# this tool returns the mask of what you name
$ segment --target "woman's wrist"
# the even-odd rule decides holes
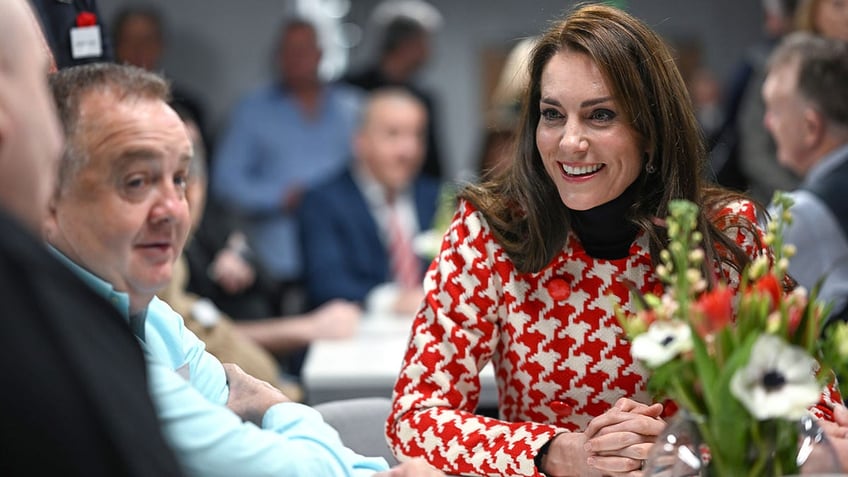
[[[578,432],[564,432],[554,436],[547,444],[546,451],[539,460],[541,466],[537,469],[545,475],[566,476],[577,476],[592,475],[587,468],[585,447],[586,439],[585,434]]]
[[[550,448],[553,442],[560,434],[556,434],[539,449],[534,457],[534,461],[536,469],[541,473],[547,475],[545,471],[545,465],[547,456]]]

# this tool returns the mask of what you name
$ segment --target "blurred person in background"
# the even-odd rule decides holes
[[[798,30],[810,32],[827,37],[848,41],[848,3],[844,0],[802,0],[795,18],[795,25]]]
[[[390,86],[407,88],[425,105],[427,112],[426,153],[422,172],[437,178],[443,177],[445,166],[441,153],[438,132],[436,102],[432,94],[417,83],[417,77],[430,60],[432,49],[432,36],[442,25],[442,15],[430,4],[421,0],[391,0],[380,3],[373,11],[371,21],[372,28],[380,35],[377,57],[363,70],[356,71],[346,76],[345,81],[367,91]]]
[[[762,120],[765,107],[760,92],[766,73],[766,64],[770,53],[783,36],[793,29],[794,16],[798,5],[798,0],[762,0],[764,38],[746,51],[743,59],[732,75],[727,89],[724,110],[725,120],[718,132],[709,140],[712,168],[720,184],[738,190],[747,190],[753,198],[763,203],[770,202],[774,190],[791,190],[798,186],[800,180],[795,174],[778,163],[774,141],[763,125]]]
[[[303,268],[296,215],[305,189],[320,182],[342,170],[350,156],[350,146],[359,113],[362,92],[348,85],[326,83],[319,77],[318,69],[322,53],[315,25],[304,19],[291,17],[281,24],[274,57],[277,76],[274,82],[249,94],[236,107],[213,160],[211,194],[236,215],[260,264],[274,282],[272,314],[295,314],[303,311]]]
[[[427,115],[424,105],[407,90],[399,88],[384,88],[373,91],[366,102],[361,121],[353,141],[353,160],[348,169],[309,190],[304,198],[300,217],[306,272],[307,295],[313,307],[338,297],[362,303],[369,312],[411,315],[417,310],[423,297],[422,278],[427,264],[415,254],[413,237],[432,226],[439,199],[439,181],[420,173],[424,159]]]
[[[115,60],[119,63],[129,64],[167,76],[163,70],[162,61],[167,45],[164,21],[160,13],[152,6],[136,6],[125,7],[117,13],[112,23]],[[172,95],[171,104],[187,110],[196,123],[200,131],[204,146],[208,150],[211,143],[209,139],[205,122],[204,107],[196,96],[181,85],[172,82]]]
[[[356,305],[334,302],[305,315],[281,317],[257,316],[255,320],[234,321],[217,307],[216,303],[205,296],[192,293],[186,289],[191,273],[188,250],[195,239],[194,234],[205,212],[207,177],[205,167],[206,161],[197,126],[188,116],[182,116],[194,145],[194,151],[186,191],[192,223],[192,233],[181,256],[175,264],[172,278],[168,286],[156,294],[183,317],[187,328],[205,343],[207,351],[222,362],[238,364],[248,374],[274,385],[295,401],[303,400],[303,392],[295,381],[284,376],[276,359],[284,360],[288,354],[306,347],[312,340],[348,337],[355,332],[361,311]]]
[[[820,298],[833,304],[831,319],[848,321],[848,205],[844,194],[848,186],[848,58],[848,42],[836,39],[830,39],[807,32],[798,32],[787,37],[774,52],[762,91],[766,107],[764,122],[777,143],[777,160],[804,179],[799,188],[790,194],[795,202],[790,211],[793,217],[784,234],[784,241],[797,246],[797,254],[790,262],[788,273],[808,290],[812,290],[820,279],[824,279],[820,291]]]
[[[483,136],[478,168],[479,175],[484,177],[488,175],[499,173],[505,169],[514,153],[513,149],[515,136],[515,132],[520,114],[520,99],[528,83],[527,63],[532,49],[535,45],[536,37],[530,37],[518,41],[511,49],[503,66],[492,94],[490,109],[487,113],[487,126]]]
[[[263,318],[273,315],[273,309],[271,297],[274,292],[273,281],[262,266],[241,229],[242,225],[232,212],[207,194],[208,178],[206,151],[203,140],[194,141],[195,156],[203,158],[204,164],[192,163],[194,172],[189,189],[198,192],[196,203],[201,204],[192,207],[193,221],[192,238],[187,242],[183,255],[188,267],[187,291],[210,300],[223,312],[237,319]],[[191,111],[180,104],[170,103],[184,121],[192,134],[200,129]]]
[[[676,61],[694,106],[696,116],[705,136],[712,137],[717,133],[723,122],[723,114],[721,102],[721,87],[714,75],[704,63],[702,41],[696,37],[687,35],[677,37],[670,40],[670,45],[674,52]]]

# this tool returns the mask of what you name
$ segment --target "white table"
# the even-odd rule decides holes
[[[412,320],[406,317],[365,315],[356,336],[343,340],[319,340],[311,343],[301,374],[302,382],[310,405],[334,400],[364,397],[390,397],[407,347],[408,336]],[[497,407],[497,390],[491,364],[480,374],[481,385],[480,406],[490,408]]]

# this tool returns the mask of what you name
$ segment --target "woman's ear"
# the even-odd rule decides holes
[[[657,170],[657,166],[653,158],[651,151],[646,151],[643,156],[644,160],[643,161],[643,166],[645,170],[648,174],[654,174]]]

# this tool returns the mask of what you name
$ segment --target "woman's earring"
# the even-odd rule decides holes
[[[652,174],[656,171],[656,167],[655,167],[651,158],[647,152],[644,154],[645,166],[645,170],[648,174]]]

